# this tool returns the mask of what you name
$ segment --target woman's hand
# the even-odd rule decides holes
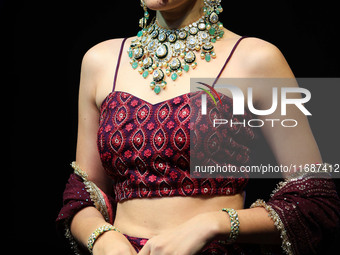
[[[130,243],[126,237],[120,233],[115,231],[108,231],[101,235],[98,239],[94,244],[93,249],[93,254],[96,255],[119,255],[123,254],[126,255],[137,255],[136,251],[135,250]]]
[[[175,254],[188,255],[196,254],[198,252],[207,244],[209,240],[220,235],[227,235],[229,227],[228,224],[228,215],[220,211],[218,212],[212,212],[200,214],[192,218],[180,225],[159,235],[153,237],[149,239],[137,255],[171,255]]]

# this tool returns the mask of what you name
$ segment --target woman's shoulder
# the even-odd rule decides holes
[[[123,41],[123,38],[118,38],[116,39],[110,39],[99,43],[90,48],[83,56],[82,64],[83,68],[84,66],[91,69],[96,69],[100,68],[104,65],[107,65],[108,62],[112,63],[117,61],[117,58],[119,53],[120,47]]]
[[[242,62],[242,65],[250,76],[275,77],[282,77],[291,76],[291,71],[289,66],[284,56],[281,51],[277,46],[272,43],[262,39],[255,37],[245,37],[242,41],[239,46],[238,54]]]
[[[101,87],[105,84],[110,84],[112,81],[113,73],[117,64],[118,57],[123,38],[117,38],[104,41],[97,44],[92,47],[84,54],[81,65],[80,91],[91,91],[91,98],[95,98],[99,86]]]

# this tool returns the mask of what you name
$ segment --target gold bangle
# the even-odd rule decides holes
[[[226,242],[230,244],[235,242],[239,234],[239,229],[240,223],[238,218],[238,214],[235,209],[229,208],[223,208],[222,211],[227,212],[229,216],[231,225],[231,228],[228,240]]]
[[[112,225],[105,225],[96,229],[90,236],[88,240],[88,244],[87,247],[90,253],[92,254],[93,247],[95,242],[98,238],[100,236],[104,233],[111,230],[115,231],[120,232],[117,228]]]

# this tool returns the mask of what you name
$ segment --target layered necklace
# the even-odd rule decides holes
[[[151,75],[153,76],[153,80],[150,84],[150,88],[158,95],[162,89],[166,88],[166,77],[170,77],[175,82],[183,73],[196,68],[197,64],[196,59],[196,52],[200,52],[200,58],[210,63],[212,58],[216,58],[213,43],[222,38],[224,33],[223,30],[223,25],[219,20],[218,14],[223,11],[220,4],[221,0],[204,0],[203,15],[200,19],[185,27],[173,30],[162,28],[156,20],[148,26],[139,31],[136,39],[132,41],[128,51],[132,68],[137,69],[144,79]]]

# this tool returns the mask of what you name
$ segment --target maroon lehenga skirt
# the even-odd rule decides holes
[[[280,247],[270,246],[249,245],[241,244],[226,244],[222,243],[218,240],[213,240],[203,247],[201,251],[196,255],[239,255],[243,254],[249,255],[266,254],[270,254],[275,255],[284,254],[280,251]],[[138,253],[143,247],[148,240],[147,238],[132,237],[125,234],[123,234],[129,241],[136,251]]]

